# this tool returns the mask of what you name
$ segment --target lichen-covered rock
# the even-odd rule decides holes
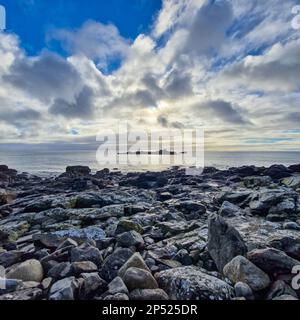
[[[192,267],[183,267],[162,271],[154,275],[159,285],[169,296],[173,300],[229,300],[233,295],[233,288],[224,281],[208,274],[198,268]]]

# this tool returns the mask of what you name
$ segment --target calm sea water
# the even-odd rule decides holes
[[[0,164],[5,164],[12,168],[16,169],[21,172],[28,172],[37,174],[48,173],[60,173],[65,171],[66,166],[73,165],[84,165],[88,166],[94,171],[103,169],[105,167],[112,169],[117,168],[123,171],[141,171],[150,170],[159,171],[167,168],[171,165],[151,164],[140,166],[131,166],[131,167],[112,164],[103,166],[98,163],[96,159],[96,152],[85,150],[78,151],[70,150],[66,151],[58,150],[47,151],[41,150],[34,150],[32,151],[24,149],[25,150],[0,150]],[[245,165],[268,166],[275,164],[281,164],[288,165],[300,163],[300,152],[205,152],[205,166],[214,166],[223,169],[228,167],[232,167]],[[156,156],[150,156],[152,160]]]

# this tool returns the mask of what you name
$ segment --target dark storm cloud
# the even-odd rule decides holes
[[[169,97],[173,98],[171,99],[176,99],[182,97],[192,95],[193,91],[192,83],[190,74],[186,73],[185,73],[181,70],[174,69],[169,75],[168,75],[164,88]]]

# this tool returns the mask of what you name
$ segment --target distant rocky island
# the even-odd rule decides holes
[[[251,166],[220,170],[208,166],[200,176],[186,176],[185,170],[177,167],[162,172],[124,173],[105,169],[92,174],[88,167],[68,167],[62,175],[44,178],[14,170],[1,164],[0,174],[0,300],[237,300],[297,300],[300,296],[300,291],[292,287],[292,269],[300,263],[300,165],[289,166],[275,165],[268,168]]]
[[[171,151],[164,149],[163,150],[155,151],[142,151],[140,150],[132,152],[130,151],[124,152],[126,153],[119,152],[118,155],[152,155],[173,155],[184,154],[187,152],[179,152],[179,153],[175,151]]]

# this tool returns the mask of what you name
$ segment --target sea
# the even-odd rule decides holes
[[[38,175],[57,174],[64,172],[66,167],[71,165],[73,166],[78,165],[89,166],[94,172],[106,168],[113,170],[119,170],[124,172],[137,171],[161,171],[170,167],[174,164],[168,161],[167,156],[160,156],[156,155],[148,156],[140,156],[141,161],[137,163],[128,165],[123,158],[122,164],[111,161],[108,163],[102,163],[96,160],[96,150],[71,150],[73,149],[64,150],[60,148],[55,149],[21,148],[14,149],[1,147],[0,150],[0,164],[5,164],[12,168],[22,172],[26,172]],[[231,167],[237,167],[245,165],[251,165],[268,167],[274,164],[282,164],[287,166],[300,163],[300,152],[214,152],[208,151],[204,153],[204,166],[213,166],[220,169],[225,169]],[[162,157],[164,161],[160,161]]]

